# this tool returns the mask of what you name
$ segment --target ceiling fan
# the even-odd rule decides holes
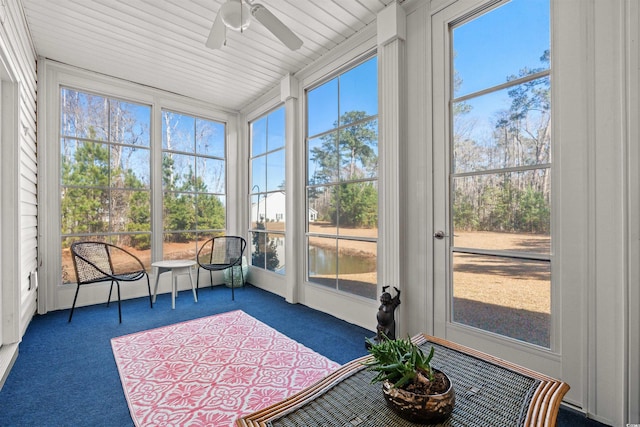
[[[237,31],[243,32],[249,25],[252,16],[291,50],[298,50],[304,42],[295,34],[264,6],[256,3],[253,4],[245,0],[227,0],[220,8],[212,26],[210,33],[206,42],[206,46],[213,49],[219,49],[226,44],[226,34],[227,28]]]

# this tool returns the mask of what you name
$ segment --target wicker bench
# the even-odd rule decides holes
[[[436,350],[432,363],[434,367],[446,371],[453,381],[456,392],[456,404],[453,414],[446,422],[446,426],[555,426],[560,403],[570,387],[565,383],[463,346],[425,335],[417,335],[412,340],[428,351],[433,344]],[[389,426],[408,427],[417,425],[403,420],[387,408],[379,384],[369,384],[374,373],[366,370],[361,363],[371,356],[366,356],[350,362],[314,385],[276,404],[237,420],[236,424],[240,427],[258,426],[269,427],[347,426],[370,427]]]

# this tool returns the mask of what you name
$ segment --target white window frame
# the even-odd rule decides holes
[[[305,90],[315,87],[335,76],[343,70],[354,66],[372,55],[377,48],[376,26],[370,25],[333,50],[314,65],[313,69],[305,70],[296,75],[300,83],[298,116],[300,125],[297,131],[297,141],[305,141],[307,133],[306,128],[306,98],[304,94]],[[300,303],[369,329],[374,331],[376,326],[375,313],[379,305],[379,301],[344,293],[340,293],[322,286],[313,284],[306,280],[307,273],[305,269],[300,269],[296,293],[297,299]],[[304,229],[308,213],[306,209],[306,198],[298,204],[296,215],[299,228],[296,238],[296,259],[287,259],[287,263],[295,262],[306,266],[306,239],[304,235]],[[299,165],[295,171],[297,184],[301,186],[299,195],[304,198],[307,175],[305,162],[306,158],[306,144],[299,152],[295,153],[294,160]],[[378,237],[386,225],[379,217],[378,232]],[[379,247],[378,254],[378,260],[382,259]],[[401,177],[393,177],[398,181]],[[379,260],[378,272],[381,268]]]
[[[306,239],[305,240],[305,251],[306,255],[305,270],[305,283],[315,286],[320,286],[337,293],[355,296],[359,298],[366,298],[366,297],[344,291],[339,288],[340,279],[338,272],[335,281],[335,287],[320,284],[312,281],[309,277],[309,239],[312,237],[318,237],[330,240],[334,240],[339,244],[340,241],[353,241],[373,243],[378,243],[378,235],[374,238],[360,237],[342,236],[340,232],[340,225],[336,226],[337,230],[335,234],[331,233],[314,233],[309,230],[310,217],[306,217],[305,226]],[[312,86],[305,87],[304,103],[305,107],[304,112],[305,118],[308,118],[308,107],[307,103],[309,92],[320,88],[334,79],[340,77],[377,56],[377,51],[371,51],[366,55],[360,56],[355,60],[348,63],[343,67],[335,71]],[[344,184],[351,184],[375,182],[377,192],[379,193],[378,186],[379,178],[379,174],[373,177],[351,180],[340,180],[319,184],[309,184],[308,170],[305,175],[305,188],[314,187],[338,187]],[[313,135],[309,135],[305,131],[305,165],[308,165],[309,159],[309,140],[315,138],[337,132],[351,125],[341,125],[337,127],[326,129],[319,134]],[[378,113],[373,116],[368,116],[363,121],[355,122],[357,124],[367,122],[374,120],[378,123],[378,141],[379,139],[379,113],[380,107],[378,104],[377,109]],[[307,211],[311,211],[309,204],[309,199],[307,191],[305,191],[305,204]],[[337,107],[339,107],[340,103],[340,92],[338,92]],[[376,265],[378,256],[376,251]],[[376,295],[372,299],[377,299]],[[340,111],[341,114],[345,112]]]
[[[248,226],[247,253],[248,263],[252,268],[259,269],[269,274],[276,274],[279,276],[283,276],[282,274],[266,269],[268,268],[257,266],[252,264],[253,248],[253,233],[266,234],[276,234],[281,235],[283,239],[286,239],[287,230],[280,231],[258,230],[252,226],[251,211],[252,213],[252,204],[251,199],[253,194],[258,194],[259,199],[263,194],[265,199],[275,191],[268,192],[266,189],[254,193],[251,184],[253,175],[252,160],[257,157],[253,155],[252,145],[253,141],[253,135],[251,132],[251,125],[256,121],[265,118],[282,107],[284,115],[284,127],[285,133],[283,146],[275,150],[267,150],[258,157],[267,156],[271,153],[281,151],[285,154],[285,178],[287,175],[286,169],[288,165],[286,160],[287,152],[287,142],[286,138],[287,116],[286,111],[287,107],[284,103],[279,103],[267,109],[251,119],[247,121],[248,159],[248,193],[249,197],[248,202]],[[284,213],[276,213],[276,219],[280,220],[284,217]],[[285,190],[284,188],[285,201],[287,196],[287,180],[285,179]],[[256,214],[260,215],[259,202]],[[281,264],[285,263],[287,259],[281,260]],[[268,146],[268,132],[267,134],[267,148]]]
[[[236,116],[233,112],[212,109],[210,104],[189,99],[111,77],[100,75],[66,65],[43,60],[42,75],[45,105],[41,107],[45,112],[39,125],[40,175],[58,178],[39,181],[41,187],[39,204],[47,210],[46,218],[41,218],[39,234],[42,260],[39,288],[39,312],[43,314],[51,310],[70,308],[76,286],[62,285],[61,277],[60,218],[54,212],[60,212],[60,196],[59,192],[60,162],[59,133],[60,114],[59,95],[62,86],[81,91],[152,106],[151,129],[151,224],[152,242],[151,247],[152,261],[160,260],[162,255],[162,204],[161,161],[162,141],[161,112],[162,108],[225,123],[227,128],[226,145],[226,160],[228,165],[238,159],[237,147]],[[78,306],[104,302],[105,292],[99,283],[78,296]],[[238,187],[236,176],[229,173],[227,166],[226,190],[227,198],[226,202],[227,208],[237,202],[237,196],[232,196]],[[226,228],[228,233],[237,234],[238,212],[227,209]],[[123,292],[123,299],[144,296],[147,289],[133,286]],[[168,281],[165,288],[160,286],[159,292],[170,291]]]

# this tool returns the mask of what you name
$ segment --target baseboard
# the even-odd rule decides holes
[[[587,415],[585,411],[581,408],[571,403],[569,403],[565,401],[564,401],[560,404],[561,408],[565,409],[573,413],[580,414],[586,417]]]
[[[595,416],[585,411],[581,408],[570,403],[562,402],[560,408],[564,410],[568,413],[582,418],[591,425],[611,426],[615,425],[608,420],[601,417]]]
[[[0,347],[0,390],[1,390],[18,355],[18,343],[14,344],[5,344]]]

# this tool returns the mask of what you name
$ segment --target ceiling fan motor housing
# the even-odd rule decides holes
[[[243,31],[248,27],[250,23],[251,12],[248,5],[240,0],[229,0],[224,4],[222,5],[219,11],[223,23],[229,28],[238,31]]]

